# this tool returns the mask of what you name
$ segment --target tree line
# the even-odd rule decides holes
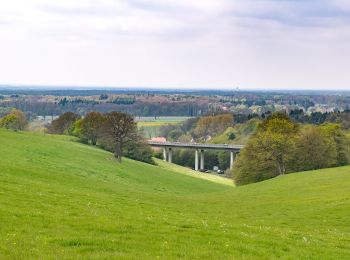
[[[344,129],[350,129],[350,108],[343,111],[325,112],[313,112],[309,114],[302,109],[295,109],[288,112],[282,110],[282,113],[288,114],[290,118],[299,123],[305,124],[309,124],[320,125],[326,123],[334,123],[341,124]],[[234,123],[245,123],[252,119],[257,119],[264,120],[273,114],[273,113],[269,111],[259,114],[246,114],[234,113]]]
[[[124,99],[116,99],[109,102],[99,102],[91,100],[83,100],[79,98],[70,101],[66,97],[54,102],[37,100],[28,100],[20,98],[20,99],[0,101],[0,106],[5,107],[16,108],[23,111],[32,113],[34,115],[47,116],[58,115],[67,112],[74,112],[83,115],[90,111],[97,111],[101,113],[106,113],[114,111],[131,114],[137,116],[196,116],[209,113],[210,112],[207,104],[203,103],[198,104],[198,103],[188,101],[174,102],[170,101],[164,102],[148,102],[140,101],[136,102],[132,99],[128,100]]]
[[[233,170],[233,176],[237,185],[242,185],[261,181],[286,174],[296,172],[326,168],[346,165],[350,164],[350,143],[348,137],[339,124],[331,123],[327,123],[320,125],[301,125],[292,120],[290,117],[282,113],[275,113],[260,123],[258,128],[238,157]]]
[[[84,117],[72,112],[65,112],[56,119],[51,122],[47,129],[49,134],[64,134],[76,136],[84,143],[88,143],[95,146],[96,145],[114,153],[114,155],[118,162],[122,162],[122,157],[125,156],[137,160],[153,164],[152,151],[145,141],[142,134],[138,131],[136,123],[131,115],[118,112],[112,112],[104,114],[97,112],[89,112]]]
[[[152,157],[152,151],[143,137],[143,134],[138,131],[136,123],[131,115],[118,112],[112,112],[104,114],[97,112],[90,112],[84,117],[72,112],[65,112],[47,126],[47,132],[50,134],[70,135],[78,137],[80,141],[87,144],[96,145],[106,150],[113,152],[118,162],[121,162],[123,156],[148,163],[154,164]],[[3,112],[0,122],[0,127],[16,131],[24,131],[28,125],[28,121],[26,115],[21,110],[15,109],[11,109]]]

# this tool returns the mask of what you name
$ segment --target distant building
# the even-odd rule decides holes
[[[167,141],[165,137],[154,137],[150,139],[149,140],[149,141],[162,143]],[[159,152],[163,149],[156,147],[152,147],[153,150]]]
[[[166,142],[167,141],[165,137],[154,137],[152,138],[148,141],[157,142]]]

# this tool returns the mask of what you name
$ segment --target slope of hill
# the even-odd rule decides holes
[[[197,178],[198,178],[221,184],[226,185],[233,187],[235,186],[233,180],[228,178],[223,177],[211,174],[207,174],[200,172],[189,169],[191,168],[184,167],[179,165],[166,162],[160,159],[154,158],[155,161],[157,165],[164,169],[173,171],[174,172]]]
[[[28,133],[14,133],[0,130],[0,258],[42,259],[81,258],[186,258],[190,259],[197,258],[224,259],[231,258],[270,258],[346,259],[350,257],[350,167],[295,174],[248,186],[236,188],[181,174],[163,167],[153,166],[125,159],[122,165],[115,163],[110,153],[77,143],[69,137],[53,136],[44,136]]]
[[[210,140],[210,143],[219,144],[225,143],[230,144],[228,143],[235,144],[246,144],[250,137],[256,130],[260,121],[257,119],[251,119],[251,120],[243,124],[237,124],[233,127],[231,127],[227,128],[225,132],[220,135],[216,136]]]

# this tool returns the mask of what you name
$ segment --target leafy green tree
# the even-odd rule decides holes
[[[192,168],[194,167],[195,154],[193,150],[185,149],[175,149],[173,152],[173,163],[184,166]]]
[[[136,123],[131,115],[126,114],[118,112],[110,112],[104,116],[103,123],[101,129],[101,135],[102,141],[106,147],[109,147],[114,153],[115,158],[120,162],[122,161],[123,150],[124,146],[131,142],[136,142],[139,137],[137,133],[137,127]]]
[[[222,133],[230,126],[232,126],[233,122],[233,115],[231,114],[220,114],[222,115],[200,117],[193,132],[197,139],[206,139],[207,136],[214,136]]]
[[[11,129],[15,131],[20,131],[25,129],[25,128],[28,124],[28,122],[24,113],[21,111],[17,109],[12,109],[11,112],[0,120],[0,127],[3,127],[7,129]]]
[[[226,151],[227,152],[219,152],[217,156],[220,169],[223,169],[224,170],[229,168],[230,166],[230,153]]]
[[[326,136],[334,143],[336,151],[336,165],[339,166],[348,165],[350,162],[350,142],[348,138],[345,134],[341,129],[341,126],[337,124],[323,124],[325,125],[320,126],[321,130],[325,136]]]
[[[153,152],[151,148],[145,141],[141,135],[140,135],[138,139],[132,142],[127,142],[123,150],[123,155],[129,158],[147,163],[151,164],[155,164],[153,159],[152,156]]]
[[[333,140],[323,133],[323,131],[319,127],[311,126],[302,130],[296,142],[296,146],[295,157],[293,163],[293,169],[296,171],[311,170],[318,169],[335,166],[337,162],[337,155],[336,144]]]
[[[183,132],[179,129],[175,129],[171,131],[170,131],[168,135],[168,138],[166,138],[170,141],[178,141],[179,138],[181,138],[179,137],[183,135]]]
[[[261,124],[259,127],[256,137],[258,140],[258,149],[263,153],[265,158],[275,166],[276,171],[278,175],[282,175],[286,173],[287,169],[288,161],[292,158],[295,145],[295,141],[296,135],[299,130],[299,126],[290,120],[289,117],[284,114],[280,113],[275,113]]]
[[[275,113],[269,117],[259,125],[257,132],[253,135],[246,146],[238,157],[234,169],[233,174],[237,185],[241,185],[256,182],[275,177],[279,175],[283,175],[290,171],[288,167],[293,158],[294,153],[296,136],[299,130],[299,126],[290,120],[289,117],[281,113]]]
[[[72,112],[67,112],[63,114],[59,116],[60,117],[52,121],[50,125],[48,127],[48,133],[53,134],[72,134],[74,130],[74,125],[77,120],[81,118],[80,117],[79,115]]]
[[[97,112],[90,112],[82,119],[81,124],[81,134],[82,138],[86,139],[91,142],[92,145],[96,145],[98,136],[99,134],[101,125],[103,121],[103,117],[101,113]]]
[[[84,135],[83,137],[82,130],[82,125],[83,119],[81,118],[76,121],[75,122],[72,128],[71,134],[74,136],[79,137],[80,141],[85,144],[88,144],[89,142],[89,141]]]

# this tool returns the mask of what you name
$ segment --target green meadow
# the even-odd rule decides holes
[[[197,176],[192,171],[162,162],[155,166],[124,159],[122,164],[117,164],[111,153],[79,143],[72,137],[58,136],[0,130],[0,259],[112,259],[173,259],[177,258],[192,259],[350,259],[350,167],[345,167],[293,174],[242,187],[235,187],[226,181]]]

